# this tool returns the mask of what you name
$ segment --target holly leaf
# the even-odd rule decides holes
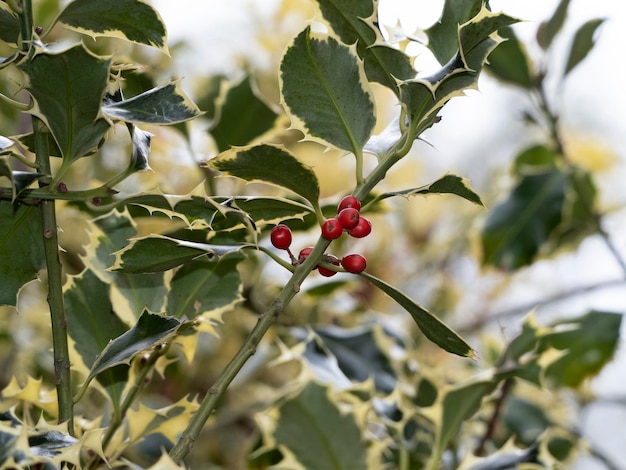
[[[116,260],[111,269],[115,271],[132,274],[137,273],[151,273],[165,271],[197,258],[204,257],[209,260],[217,260],[227,254],[235,252],[248,245],[226,246],[194,242],[176,239],[165,236],[155,234],[145,237],[132,239],[129,246],[116,253]]]
[[[546,365],[543,374],[543,379],[554,386],[565,386],[575,388],[588,378],[596,375],[613,357],[619,342],[619,333],[623,317],[623,313],[592,311],[580,317],[559,322],[553,326],[559,329],[544,335],[541,339],[540,349],[543,353],[549,347],[562,352]]]
[[[242,260],[242,256],[230,256],[216,261],[210,261],[204,258],[196,259],[186,263],[176,272],[172,280],[168,298],[168,312],[177,318],[184,318],[192,319],[198,316],[210,312],[218,312],[227,311],[244,299],[241,294],[242,284],[239,273],[236,268],[237,264]]]
[[[163,343],[170,337],[174,335],[180,330],[188,328],[190,324],[181,322],[175,318],[152,313],[145,310],[134,326],[108,343],[92,365],[90,372],[82,388],[84,389],[89,382],[95,377],[107,370],[123,364],[129,364],[132,358],[138,353]]]
[[[96,218],[90,221],[90,237],[92,241],[86,248],[86,256],[82,257],[85,265],[94,271],[103,282],[109,285],[114,292],[121,294],[121,299],[127,301],[125,305],[119,304],[120,296],[114,295],[116,309],[121,313],[123,308],[129,308],[136,319],[146,309],[159,312],[163,309],[168,290],[161,272],[137,275],[108,270],[115,262],[115,252],[122,249],[128,244],[128,240],[135,236],[137,232],[133,221],[128,211],[121,212],[114,210],[109,213]]]
[[[411,126],[415,129],[417,136],[436,121],[436,114],[451,98],[462,95],[463,90],[477,87],[477,80],[482,67],[490,53],[503,41],[496,33],[497,30],[518,21],[504,14],[494,14],[484,8],[479,10],[475,17],[458,27],[456,52],[452,54],[451,59],[436,73],[429,77],[405,81],[401,85],[401,99],[408,113]],[[461,2],[467,4],[460,9],[462,10],[474,2]],[[447,45],[442,48],[448,50]],[[453,2],[447,1],[446,5]]]
[[[94,56],[80,44],[60,53],[39,53],[31,60],[22,62],[19,66],[28,78],[27,89],[33,98],[34,104],[30,112],[40,118],[46,125],[54,137],[63,159],[70,162],[94,152],[109,127],[108,122],[100,116],[100,108],[107,84],[111,60]]]
[[[13,47],[17,47],[20,34],[20,25],[18,16],[13,12],[6,2],[0,2],[0,40]]]
[[[222,103],[219,109],[218,123],[209,130],[215,140],[219,153],[233,146],[242,146],[248,144],[254,139],[269,131],[274,127],[277,117],[277,113],[256,95],[250,75],[229,89],[225,96],[220,99]]]
[[[377,201],[394,196],[411,196],[419,194],[427,195],[428,194],[454,194],[476,204],[483,206],[481,199],[471,188],[467,180],[455,175],[448,174],[430,184],[415,188],[383,193],[376,197]]]
[[[368,468],[367,462],[368,450],[355,416],[340,412],[338,404],[330,399],[328,389],[311,381],[297,396],[286,401],[279,407],[280,415],[273,433],[277,443],[287,448],[304,468],[324,468],[345,469]]]
[[[431,341],[443,349],[449,352],[460,356],[473,357],[474,353],[473,349],[456,333],[435,316],[420,306],[404,294],[392,286],[377,278],[364,272],[360,274],[362,276],[394,300],[409,313],[423,334]]]
[[[397,80],[406,80],[414,77],[416,73],[411,64],[409,57],[400,50],[390,47],[385,43],[378,26],[377,4],[371,0],[317,0],[322,15],[328,24],[341,40],[345,44],[351,45],[356,43],[357,53],[364,63],[364,69],[368,80],[379,83],[389,88],[399,95]]]
[[[482,401],[485,397],[494,391],[500,381],[498,377],[484,379],[476,379],[461,383],[447,388],[439,397],[435,406],[439,413],[439,418],[440,422],[437,428],[437,435],[431,455],[431,463],[436,462],[440,462],[445,449],[450,441],[458,432],[462,424],[472,416],[480,409]]]
[[[15,205],[8,201],[0,200],[0,280],[0,305],[6,305],[17,306],[17,294],[25,284],[37,278],[37,274],[45,265],[43,242],[43,231],[40,214],[36,206],[28,206],[19,204]]]
[[[144,171],[149,169],[148,158],[150,151],[151,138],[153,137],[153,134],[142,130],[135,126],[131,126],[132,144],[131,162],[130,165],[133,171],[137,172]]]
[[[92,367],[101,352],[111,340],[128,331],[128,326],[114,313],[110,298],[109,286],[99,279],[92,270],[87,269],[79,275],[71,278],[64,291],[64,302],[66,314],[68,321],[68,333],[74,342],[76,350],[81,357],[83,362],[88,368]],[[98,379],[107,391],[115,409],[118,410],[121,402],[121,394],[126,381],[127,371],[110,369]]]
[[[476,16],[480,12],[483,5],[483,0],[445,0],[443,10],[438,22],[425,31],[428,37],[428,46],[440,64],[444,64],[450,60],[455,54],[458,48],[458,29],[460,25],[465,23]]]
[[[531,263],[542,247],[548,240],[552,232],[562,222],[562,213],[566,195],[567,176],[557,169],[523,176],[506,200],[497,205],[489,215],[482,231],[483,263],[493,265],[506,270],[516,269]]]
[[[500,44],[489,56],[485,67],[487,71],[502,81],[511,84],[530,89],[533,85],[533,76],[531,72],[530,60],[523,45],[519,40],[513,29],[509,27],[499,29],[498,33],[505,41]]]
[[[385,332],[377,331],[377,327],[365,327],[348,329],[332,326],[314,328],[315,332],[336,358],[337,364],[346,376],[352,380],[362,382],[372,377],[377,390],[386,393],[391,393],[395,387],[397,382],[395,373],[385,350],[388,345],[382,344],[379,339]],[[388,341],[393,341],[390,337]]]
[[[77,32],[88,35],[95,39],[100,36],[122,38],[132,42],[155,47],[168,54],[165,26],[157,11],[145,2],[138,0],[74,0],[67,4],[58,17],[57,21]]]
[[[354,49],[343,45],[331,36],[321,36],[314,34],[309,26],[294,39],[283,56],[280,68],[280,84],[283,102],[293,126],[301,130],[307,138],[351,152],[360,154],[365,143],[371,135],[375,122],[373,98],[369,89],[363,68]]]
[[[597,28],[606,20],[599,18],[586,21],[576,32],[569,52],[564,74],[565,75],[569,74],[582,60],[584,60],[595,45],[595,37]]]
[[[316,207],[319,199],[319,184],[314,172],[302,163],[296,157],[280,146],[267,145],[263,144],[251,147],[235,148],[224,152],[208,162],[211,167],[224,173],[249,181],[262,181],[283,187],[303,197]]]
[[[189,99],[180,86],[180,82],[176,81],[165,85],[154,88],[129,99],[117,102],[109,102],[102,107],[102,112],[110,118],[126,122],[165,125],[174,124],[196,118],[202,114],[198,107]]]

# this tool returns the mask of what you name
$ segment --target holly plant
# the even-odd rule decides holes
[[[0,143],[0,305],[16,325],[3,341],[14,346],[37,310],[30,298],[46,298],[49,321],[37,321],[53,352],[50,358],[42,345],[22,372],[12,365],[1,396],[0,457],[4,468],[234,468],[505,468],[496,462],[550,464],[569,460],[580,436],[524,399],[518,389],[575,387],[600,370],[614,353],[621,316],[598,311],[560,324],[541,326],[531,314],[517,336],[482,359],[471,344],[444,321],[445,312],[430,312],[404,283],[396,286],[381,267],[373,243],[377,233],[389,233],[386,218],[405,199],[433,195],[457,198],[484,210],[481,199],[463,177],[447,173],[434,181],[395,187],[388,180],[432,126],[443,126],[440,113],[449,101],[476,87],[487,62],[490,71],[539,97],[538,113],[554,134],[554,145],[529,148],[516,161],[518,184],[508,200],[491,211],[482,235],[485,263],[512,270],[532,261],[549,237],[538,235],[538,228],[573,240],[579,220],[595,220],[591,177],[567,164],[558,140],[557,117],[544,99],[543,73],[533,74],[512,28],[517,19],[495,11],[484,0],[446,0],[439,21],[424,32],[426,44],[408,36],[393,44],[379,23],[377,0],[311,0],[319,15],[286,45],[274,81],[281,98],[274,103],[261,98],[253,70],[238,80],[210,76],[198,106],[184,93],[182,80],[161,80],[151,67],[132,63],[137,56],[158,63],[147,49],[168,57],[165,25],[155,8],[140,0],[73,0],[58,8],[55,2],[0,1],[3,130]],[[168,154],[165,141],[181,139],[192,148],[192,121],[205,122],[215,150],[193,168],[195,188],[175,192],[176,171],[170,171],[161,186],[140,185],[156,155]],[[329,195],[321,190],[320,176],[337,171],[333,153],[351,168],[339,191]],[[566,73],[578,65],[590,49],[595,23],[577,35]],[[441,65],[432,75],[415,69],[407,44],[428,50]],[[547,49],[562,24],[568,2],[562,2],[554,18],[542,26],[540,43]],[[423,354],[455,363],[455,374],[420,369]],[[377,113],[391,99],[397,115],[384,127]],[[64,232],[84,237],[77,251],[63,245]],[[368,308],[376,296],[386,299],[387,315]],[[578,362],[582,350],[596,351],[589,363]],[[475,431],[491,415],[487,432]],[[505,430],[493,431],[505,415]]]

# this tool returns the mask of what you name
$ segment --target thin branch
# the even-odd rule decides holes
[[[503,310],[485,317],[480,320],[460,329],[461,333],[468,333],[480,329],[485,325],[527,313],[536,308],[545,306],[574,297],[586,294],[596,290],[605,289],[613,287],[622,286],[626,283],[626,279],[615,279],[584,286],[577,287],[548,297],[528,302],[509,309]]]
[[[67,422],[69,434],[74,434],[73,417],[73,402],[71,386],[67,323],[64,306],[62,268],[59,256],[58,234],[56,218],[56,205],[54,200],[43,200],[40,205],[43,228],[43,242],[48,276],[48,303],[50,308],[54,359],[55,382],[57,393],[59,416],[59,422]],[[43,174],[50,174],[50,164],[48,150],[47,130],[42,122],[37,118],[33,117],[33,127],[35,138],[36,159]],[[42,181],[41,186],[45,187],[46,183]]]
[[[496,400],[492,414],[488,422],[485,432],[474,451],[474,455],[481,456],[485,455],[486,447],[487,443],[492,439],[497,428],[497,426],[503,407],[504,403],[510,394],[511,393],[514,382],[512,378],[508,378],[503,383],[501,387],[500,392]]]
[[[223,370],[202,401],[199,408],[189,422],[187,427],[179,438],[175,446],[168,453],[175,463],[180,464],[193,447],[195,441],[206,422],[215,409],[218,401],[249,358],[253,356],[262,339],[266,333],[285,309],[288,304],[299,291],[301,283],[307,278],[314,266],[318,263],[330,242],[320,237],[314,249],[306,260],[296,268],[292,276],[279,295],[259,318],[256,325],[249,334],[244,343]]]

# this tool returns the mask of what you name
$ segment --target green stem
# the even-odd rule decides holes
[[[314,266],[318,264],[330,242],[320,237],[314,249],[306,260],[296,268],[292,276],[279,295],[259,318],[256,325],[251,331],[243,344],[221,373],[202,401],[199,408],[190,421],[187,427],[179,438],[175,446],[168,453],[175,463],[180,464],[184,458],[191,450],[197,437],[208,419],[216,407],[218,401],[232,381],[247,361],[255,352],[263,337],[296,294],[299,292],[301,283],[307,278]]]
[[[40,206],[43,225],[43,241],[48,277],[48,301],[50,309],[52,333],[55,380],[59,413],[59,422],[68,422],[68,433],[74,435],[73,416],[73,402],[71,390],[70,363],[68,342],[67,321],[64,308],[62,268],[59,255],[58,235],[56,217],[56,205],[54,200],[43,200]],[[37,118],[33,117],[33,125],[36,159],[42,174],[50,174],[50,163],[48,151],[48,141],[47,130],[42,121]],[[47,183],[42,181],[39,186],[44,187]]]
[[[36,200],[62,200],[82,202],[98,197],[110,197],[117,192],[105,185],[96,188],[88,190],[60,192],[53,190],[52,186],[36,189],[26,189],[20,192],[17,199],[21,201]],[[0,187],[0,199],[11,199],[11,193],[12,189],[8,187]]]

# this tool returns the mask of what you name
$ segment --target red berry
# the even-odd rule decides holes
[[[303,263],[313,250],[313,247],[306,247],[308,248],[303,248],[300,252],[298,257],[298,261],[301,265]]]
[[[292,241],[292,235],[291,230],[287,226],[283,224],[279,224],[274,227],[271,232],[271,242],[273,246],[279,249],[287,250],[290,246]]]
[[[322,235],[325,239],[329,240],[333,240],[339,238],[343,232],[344,227],[338,219],[334,218],[330,218],[325,221],[322,225]]]
[[[366,258],[359,254],[351,254],[342,258],[341,263],[342,267],[347,271],[351,273],[358,274],[364,271],[366,267]]]
[[[348,195],[343,198],[340,202],[337,209],[337,213],[341,212],[343,209],[348,208],[353,208],[359,211],[361,207],[361,202],[355,197],[351,195]]]
[[[356,238],[361,238],[365,237],[371,233],[372,228],[371,223],[368,219],[364,217],[360,217],[356,226],[348,231],[349,235]]]
[[[352,229],[358,225],[360,217],[358,209],[352,208],[345,208],[338,214],[337,218],[341,224],[344,229],[348,230]]]
[[[336,271],[326,268],[322,266],[318,266],[318,270],[321,276],[330,277],[336,274]],[[334,265],[339,266],[340,264],[340,259],[333,255],[325,255],[323,260]]]

